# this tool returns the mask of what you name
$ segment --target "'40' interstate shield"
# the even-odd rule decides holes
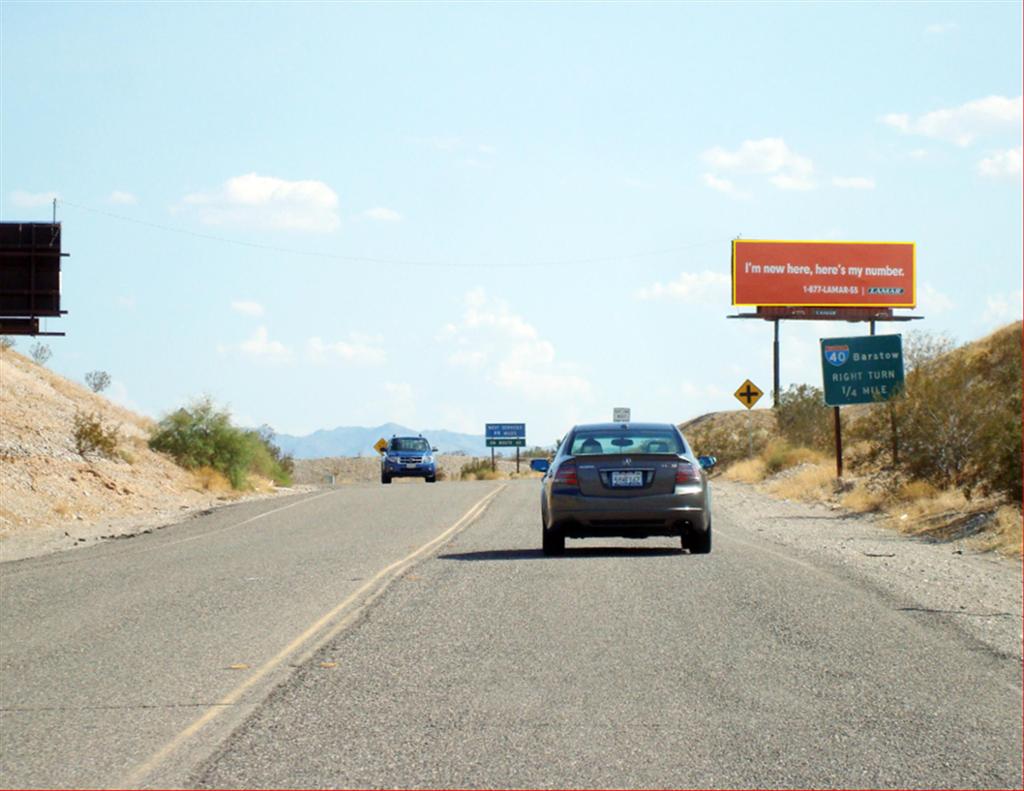
[[[850,352],[849,346],[844,344],[838,344],[828,345],[824,345],[824,356],[827,362],[836,367],[840,367],[848,360]]]

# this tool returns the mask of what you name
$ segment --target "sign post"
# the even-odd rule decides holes
[[[762,397],[763,393],[757,386],[747,379],[733,395],[747,408],[748,412],[747,424],[748,428],[748,453],[749,457],[753,458],[753,432],[750,411],[760,398]]]
[[[495,447],[516,447],[516,471],[518,475],[520,461],[519,448],[525,446],[525,423],[486,423],[485,428],[485,438],[487,447],[491,447],[492,472],[496,470]]]
[[[834,408],[837,479],[842,477],[843,469],[840,406],[845,405],[888,401],[903,388],[904,373],[901,335],[873,335],[865,336],[820,339],[824,398],[826,405]]]

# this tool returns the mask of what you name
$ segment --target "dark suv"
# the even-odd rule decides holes
[[[436,481],[436,462],[433,454],[437,451],[422,436],[414,437],[396,437],[391,437],[382,453],[381,464],[381,484],[390,484],[393,477],[423,477],[428,484]]]

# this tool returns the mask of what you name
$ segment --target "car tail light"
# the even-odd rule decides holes
[[[675,482],[679,484],[696,483],[700,481],[700,468],[687,462],[680,462],[676,472]]]
[[[567,460],[559,466],[554,476],[553,481],[554,485],[578,487],[578,483],[577,466],[575,460]]]

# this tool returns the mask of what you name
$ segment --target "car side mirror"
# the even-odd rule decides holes
[[[433,453],[437,453],[438,452],[438,448],[436,447],[432,447],[431,450]]]
[[[710,470],[717,464],[717,460],[715,456],[706,455],[698,456],[698,461],[701,467],[706,470]]]
[[[530,468],[537,472],[546,473],[551,465],[547,459],[534,458],[530,462]]]

